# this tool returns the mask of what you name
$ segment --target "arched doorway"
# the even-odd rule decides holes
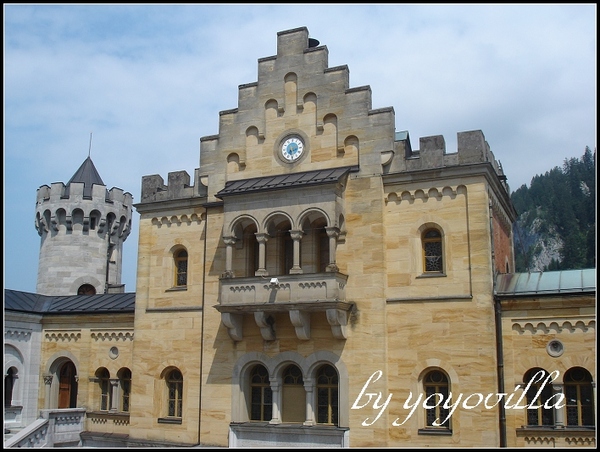
[[[67,361],[60,367],[59,374],[59,383],[58,406],[59,409],[64,408],[75,408],[77,405],[77,391],[76,368],[72,361]]]

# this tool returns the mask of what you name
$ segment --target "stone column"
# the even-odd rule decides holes
[[[259,256],[258,269],[255,273],[255,276],[267,276],[268,274],[266,267],[266,243],[269,237],[267,233],[255,233],[259,247]]]
[[[555,408],[554,411],[555,418],[554,421],[555,428],[561,429],[565,427],[565,407],[560,408]],[[554,405],[561,400],[564,400],[564,384],[552,384],[553,394],[553,400],[555,401]],[[542,401],[545,403],[547,401]]]
[[[281,424],[281,416],[280,412],[281,400],[280,383],[271,381],[272,399],[272,418],[269,423],[272,424]]]
[[[223,237],[224,242],[226,245],[226,252],[225,271],[222,275],[223,278],[233,278],[234,274],[232,268],[232,259],[233,247],[237,241],[236,237],[232,236]]]
[[[43,377],[45,388],[45,401],[44,405],[45,409],[50,409],[51,391],[51,386],[53,378],[53,376],[51,375],[44,375]]]
[[[336,258],[337,238],[339,235],[340,231],[338,227],[326,227],[325,230],[329,239],[329,263],[326,268],[326,272],[337,272],[339,269],[336,263]]]
[[[304,425],[308,426],[315,425],[314,404],[314,387],[312,379],[306,379],[304,382],[304,386],[306,394],[306,413],[305,418]]]
[[[300,265],[300,241],[304,235],[303,231],[299,230],[290,230],[290,235],[293,240],[293,265],[290,271],[290,274],[302,274],[303,271]]]
[[[114,378],[109,380],[111,388],[110,409],[110,411],[117,411],[119,403],[118,405],[119,398],[118,394],[119,384],[119,379],[114,379]]]

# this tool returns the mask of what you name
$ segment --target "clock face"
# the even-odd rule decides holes
[[[304,144],[299,137],[290,137],[283,142],[281,149],[281,154],[284,160],[291,162],[295,161],[300,158],[304,150]]]

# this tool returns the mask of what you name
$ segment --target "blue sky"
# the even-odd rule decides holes
[[[530,184],[532,178],[562,164],[565,158],[582,157],[586,146],[596,148],[596,15],[596,4],[498,5],[351,4],[341,5],[313,4],[152,4],[142,5],[92,4],[4,4],[4,288],[35,292],[40,238],[34,228],[36,192],[41,185],[68,181],[87,156],[92,132],[91,156],[105,184],[130,192],[138,203],[142,176],[185,170],[192,176],[199,165],[199,139],[218,132],[219,111],[237,108],[238,86],[257,81],[257,59],[275,55],[277,32],[304,26],[329,52],[329,67],[348,65],[351,87],[371,86],[373,108],[394,107],[397,131],[408,130],[414,150],[419,148],[419,136],[444,135],[448,152],[455,152],[457,132],[481,129],[497,159],[501,162],[512,190]],[[127,291],[135,291],[139,215],[134,211],[132,232],[124,244],[123,279]]]

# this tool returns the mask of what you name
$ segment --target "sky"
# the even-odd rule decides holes
[[[596,149],[597,49],[596,4],[205,4],[4,4],[4,87],[4,153],[4,288],[35,293],[40,240],[34,226],[37,188],[56,182],[67,182],[89,154],[107,188],[121,188],[139,202],[142,176],[159,174],[166,180],[169,172],[186,170],[192,179],[199,162],[200,137],[218,134],[219,111],[237,108],[238,86],[257,81],[259,59],[276,55],[277,32],[303,27],[329,51],[329,67],[348,65],[351,88],[370,85],[373,109],[394,107],[397,131],[408,131],[414,151],[419,148],[419,137],[444,135],[447,152],[456,152],[456,133],[480,129],[507,177],[511,192],[530,183],[532,178],[563,164],[566,159],[583,157],[586,147]],[[139,216],[134,208],[131,233],[124,244],[122,281],[127,292],[135,291]]]

